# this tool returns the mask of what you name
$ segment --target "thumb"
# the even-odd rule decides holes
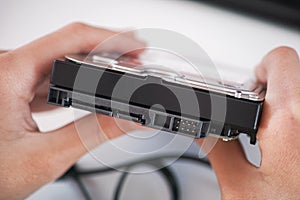
[[[228,191],[227,188],[230,188],[231,191],[236,190],[237,192],[240,188],[239,182],[241,183],[252,176],[252,171],[257,169],[249,163],[246,158],[242,147],[239,141],[235,140],[226,142],[219,140],[215,143],[216,138],[209,137],[205,139],[197,141],[201,148],[205,151],[204,142],[214,144],[214,145],[209,151],[205,152],[216,174],[220,187],[221,191]]]
[[[97,125],[98,117],[102,118],[103,117],[90,115],[79,120],[64,127],[51,132],[41,133],[30,132],[17,139],[9,140],[1,146],[9,146],[10,148],[4,148],[4,153],[8,153],[9,155],[8,159],[3,160],[9,164],[4,166],[5,173],[13,175],[14,176],[9,176],[8,183],[11,183],[10,188],[16,184],[20,186],[13,194],[13,196],[20,195],[23,197],[28,195],[38,189],[40,186],[56,179],[64,173],[68,169],[82,156],[90,149],[105,141],[102,131],[114,133],[108,136],[113,138],[123,133],[115,126],[112,125],[113,121],[107,120],[108,116],[98,120],[106,122],[108,126],[101,129]],[[5,168],[5,166],[17,166],[16,169]]]
[[[115,125],[115,120],[120,120],[108,116],[93,114],[89,114],[91,115],[86,116],[59,129],[46,133],[47,136],[45,138],[46,141],[51,143],[53,153],[57,155],[62,161],[67,161],[71,164],[75,163],[79,158],[97,146],[101,144],[110,139],[116,138],[124,133],[119,127]],[[59,152],[64,152],[63,154]],[[101,123],[98,122],[101,121]]]
[[[53,155],[54,162],[60,163],[62,166],[59,167],[60,173],[62,173],[77,161],[81,157],[99,145],[110,140],[118,137],[122,135],[126,132],[143,129],[141,126],[136,124],[136,123],[103,115],[93,113],[59,129],[46,133],[44,139],[45,143],[51,144],[51,155]]]

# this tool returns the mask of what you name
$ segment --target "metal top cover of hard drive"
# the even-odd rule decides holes
[[[204,78],[198,75],[187,73],[183,71],[176,74],[174,72],[170,72],[167,68],[161,65],[158,66],[157,64],[152,65],[150,60],[144,59],[140,59],[129,56],[123,56],[119,57],[113,53],[100,53],[102,54],[89,55],[79,54],[67,55],[65,59],[81,64],[86,64],[108,69],[112,69],[117,71],[134,74],[140,76],[149,76],[147,75],[157,76],[169,81],[173,81],[180,84],[187,85],[201,89],[203,89],[220,93],[238,98],[246,99],[254,101],[263,101],[265,96],[265,89],[263,85],[259,84],[254,80],[250,79],[242,83],[238,83],[233,81],[221,80],[217,80],[213,78],[209,77]],[[114,58],[118,57],[117,59]]]

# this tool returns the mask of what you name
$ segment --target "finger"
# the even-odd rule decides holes
[[[34,67],[36,74],[40,77],[44,76],[49,74],[52,67],[53,60],[62,57],[67,54],[80,53],[87,53],[94,49],[98,44],[102,42],[106,39],[116,34],[116,32],[111,31],[86,25],[81,23],[73,23],[53,33],[39,39],[14,51],[17,55],[16,57],[24,63],[29,63]],[[118,51],[125,51],[129,49],[143,48],[145,45],[145,43],[134,39],[130,37],[121,36],[119,41],[110,47],[112,49]],[[24,65],[21,65],[19,70],[26,72],[29,68],[24,68]]]
[[[107,127],[99,127],[98,123],[98,117],[93,114],[85,117],[77,121],[59,129],[48,133],[46,140],[52,144],[52,153],[58,157],[58,159],[63,160],[70,162],[70,164],[74,164],[78,159],[91,150],[111,138],[114,138],[123,134],[123,132],[113,125],[113,121],[112,121],[106,116],[101,116],[99,119],[104,121],[107,123]],[[109,135],[105,135],[105,133],[109,133]],[[58,153],[60,152],[64,152],[64,154]]]
[[[47,101],[48,93],[50,82],[50,76],[44,79],[44,80],[38,87],[35,92],[35,94],[34,98],[30,103],[30,108],[31,112],[41,112],[48,111],[59,108],[57,107],[46,103]]]
[[[267,91],[266,98],[270,103],[274,105],[280,100],[281,104],[287,101],[300,98],[300,68],[299,57],[296,51],[288,47],[281,47],[274,50],[267,54],[259,66],[255,69],[256,76],[259,81],[267,85]],[[282,93],[283,95],[290,98],[282,98]]]
[[[8,52],[8,50],[0,50],[0,54],[2,54]]]
[[[134,29],[134,28],[127,27],[129,28],[114,29],[113,30],[119,33],[121,33],[121,34],[126,36],[127,37],[131,37],[133,39],[137,39],[137,33]]]
[[[41,82],[37,87],[35,93],[35,97],[39,98],[40,97],[46,97],[48,96],[48,92],[50,84],[50,73],[49,76],[45,77],[43,81],[42,79]]]
[[[57,130],[51,132],[39,134],[26,134],[26,137],[23,137],[23,144],[26,144],[25,139],[32,147],[32,154],[36,161],[37,165],[31,162],[29,165],[33,170],[40,170],[34,168],[34,166],[45,167],[42,174],[45,182],[48,182],[54,180],[60,176],[69,168],[73,165],[84,155],[98,145],[106,141],[106,138],[102,138],[103,134],[102,130],[97,125],[97,117],[90,115],[77,121]],[[109,131],[114,134],[109,136],[114,137],[122,134],[122,132],[113,126],[109,120],[101,118],[98,120],[104,120],[111,126],[104,128],[105,132]]]
[[[98,120],[98,116],[94,114],[91,114],[68,125],[52,132],[48,133],[50,137],[54,140],[55,146],[58,150],[65,150],[70,149],[76,151],[76,156],[81,155],[87,152],[95,147],[100,144],[106,141],[110,135],[106,137],[105,133],[113,134],[113,136],[118,136],[124,133],[113,125],[113,121],[106,116],[100,117],[99,116],[99,120],[103,120],[107,123],[107,127],[99,127]]]
[[[57,130],[46,133],[47,137],[46,139],[47,143],[51,143],[51,148],[52,153],[58,155],[59,159],[64,161],[68,161],[74,163],[83,155],[99,145],[107,141],[123,135],[124,133],[121,129],[115,126],[115,119],[111,117],[102,115],[91,114],[68,125]],[[116,119],[120,121],[125,121],[120,119]]]
[[[116,57],[123,55],[129,55],[136,56],[140,54],[140,53],[144,51],[146,45],[147,44],[143,41],[138,40],[134,32],[133,31],[125,32],[119,32],[117,33],[112,37],[104,41],[94,49],[93,48],[93,53],[102,52],[115,52],[115,51],[119,53]],[[141,44],[136,45],[138,46],[132,45],[127,45],[130,44],[132,40],[137,41]]]
[[[215,144],[210,150],[209,152],[206,152],[208,158],[217,176],[220,187],[226,186],[239,188],[240,187],[237,183],[239,182],[238,178],[241,177],[245,178],[249,178],[248,173],[249,175],[254,168],[247,160],[244,154],[243,148],[242,147],[238,140],[226,142],[219,140],[215,143],[215,138],[210,137],[203,140],[199,140],[197,141],[201,147],[203,147],[203,142],[208,140],[208,143]],[[241,173],[244,176],[240,176]],[[223,189],[225,188],[220,188]]]
[[[35,98],[33,100],[30,104],[30,109],[31,113],[35,113],[48,111],[56,109],[60,109],[58,107],[50,104],[45,103],[47,102],[47,96],[35,96]]]
[[[77,121],[59,129],[46,133],[38,134],[31,134],[29,133],[23,138],[29,141],[29,145],[33,145],[34,155],[41,156],[41,158],[38,163],[46,166],[45,172],[47,175],[46,179],[53,180],[57,178],[76,162],[85,154],[98,145],[106,141],[106,138],[102,138],[103,134],[102,130],[97,125],[97,118],[93,115],[89,115]],[[116,135],[113,136],[117,136],[123,133],[112,125],[104,131],[110,131]],[[102,120],[106,121],[110,125],[111,121],[107,121],[105,118]],[[49,173],[49,169],[51,170]],[[22,143],[26,144],[25,142]]]

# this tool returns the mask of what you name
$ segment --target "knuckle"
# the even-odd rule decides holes
[[[280,47],[279,47],[270,52],[269,56],[271,60],[278,61],[282,59],[286,59],[286,58],[294,56],[298,56],[297,52],[292,48],[291,47],[284,46]]]
[[[287,71],[288,69],[287,64],[290,59],[295,60],[293,59],[298,58],[298,56],[297,52],[293,48],[285,46],[281,46],[273,50],[266,55],[262,62],[263,66],[276,66],[276,67],[277,70],[281,70],[282,72]],[[285,73],[281,73],[283,74]]]
[[[11,52],[7,52],[9,53],[5,53],[5,55],[1,56],[1,61],[2,65],[0,69],[1,73],[0,74],[1,77],[0,82],[3,82],[1,81],[8,83],[8,79],[9,81],[11,77],[10,74],[15,70],[17,61],[17,57]],[[5,85],[6,84],[1,84],[1,87]]]
[[[1,62],[4,63],[3,67],[1,67],[1,69],[8,67],[10,65],[15,62],[18,57],[15,55],[14,51],[10,51],[10,52],[5,53],[2,55],[1,56]]]
[[[80,22],[72,22],[72,23],[66,26],[66,28],[70,30],[71,31],[78,32],[86,29],[88,26],[87,24]]]

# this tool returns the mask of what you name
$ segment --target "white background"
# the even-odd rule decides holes
[[[220,67],[224,64],[242,69],[247,75],[267,52],[278,46],[285,45],[293,47],[300,53],[300,32],[281,26],[275,25],[198,3],[188,1],[164,0],[129,0],[125,1],[109,0],[91,0],[81,1],[55,0],[49,1],[29,0],[25,1],[9,0],[0,0],[0,25],[1,29],[0,48],[5,49],[14,49],[73,21],[80,21],[95,25],[116,29],[127,29],[135,27],[162,28],[173,30],[183,34],[197,42],[207,53],[216,65]],[[179,179],[182,190],[182,199],[219,199],[220,195],[215,177],[212,171],[203,167],[185,162],[180,162],[173,166]],[[123,199],[167,199],[169,194],[163,179],[156,173],[130,177],[124,189]],[[30,199],[83,199],[75,184],[70,181],[61,181],[46,186],[36,193]],[[84,180],[94,199],[111,199],[112,194],[119,174],[115,173],[102,176],[93,176]],[[73,112],[70,109],[36,115],[36,119],[43,130],[49,130],[62,125],[73,120]],[[83,169],[99,165],[89,155],[79,162]],[[114,155],[110,155],[109,149],[104,146],[99,148],[101,152],[107,152],[107,156],[116,159]],[[131,140],[125,137],[118,139],[120,143],[132,145]],[[136,149],[148,148],[146,144],[141,145],[135,144]],[[198,152],[197,147],[193,147],[191,151]],[[149,145],[155,144],[157,141],[149,141]],[[176,150],[172,148],[171,152]]]

